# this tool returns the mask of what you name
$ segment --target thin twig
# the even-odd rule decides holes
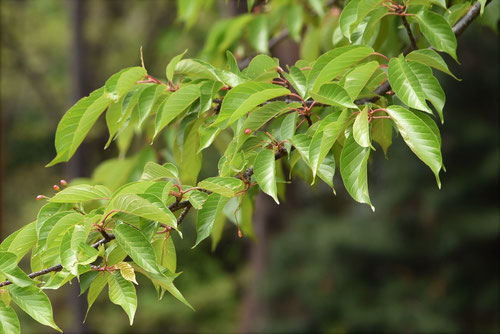
[[[401,16],[402,20],[408,34],[410,41],[411,44],[410,45],[413,50],[416,50],[417,48],[416,41],[414,36],[411,30],[411,28],[405,16]]]

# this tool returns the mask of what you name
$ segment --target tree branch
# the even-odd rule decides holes
[[[184,219],[192,206],[188,200],[184,201],[172,204],[167,207],[172,211],[177,211],[181,209],[184,209],[177,219],[177,225],[181,224]],[[62,263],[36,272],[28,273],[28,277],[32,279],[52,272],[60,272],[63,268]],[[90,246],[96,249],[100,246],[109,242],[116,238],[114,234],[110,233],[106,233],[106,237],[98,241]],[[0,283],[0,288],[13,284],[10,280],[6,280]]]
[[[460,18],[458,22],[452,27],[453,32],[457,37],[461,35],[465,30],[480,13],[481,6],[480,2],[475,2],[465,15]],[[388,81],[384,81],[374,92],[375,96],[368,98],[363,98],[355,101],[355,104],[362,105],[368,103],[377,101],[380,97],[386,94],[392,89]],[[406,54],[417,48],[410,46],[402,53]],[[487,5],[491,0],[486,3]]]
[[[409,36],[411,48],[414,50],[418,49],[417,48],[415,37],[414,37],[409,24],[405,16],[401,16],[403,23],[407,31],[408,36]]]

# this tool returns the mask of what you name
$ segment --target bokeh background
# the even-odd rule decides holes
[[[175,282],[197,311],[193,312],[169,296],[158,302],[153,286],[142,280],[138,288],[139,306],[134,326],[130,328],[123,310],[108,301],[105,292],[97,301],[84,324],[81,320],[86,308],[85,296],[79,297],[77,284],[69,285],[58,291],[48,291],[54,307],[56,321],[66,332],[119,333],[181,332],[187,333],[260,332],[352,332],[365,331],[414,333],[423,332],[496,332],[500,331],[499,308],[499,226],[498,187],[499,161],[498,119],[499,85],[497,20],[473,23],[459,40],[458,54],[462,65],[449,62],[450,68],[462,81],[443,76],[438,77],[446,93],[445,123],[442,127],[443,155],[448,172],[442,174],[442,189],[438,191],[432,173],[409,151],[400,138],[395,138],[387,161],[378,149],[369,168],[370,191],[376,212],[351,200],[336,178],[337,196],[321,185],[313,189],[301,182],[287,185],[287,201],[279,207],[265,196],[258,196],[254,227],[259,241],[238,239],[235,227],[227,223],[221,243],[213,253],[208,241],[191,251],[195,236],[192,214],[185,220],[185,240],[176,239],[179,269],[185,272]],[[1,5],[1,177],[1,239],[20,227],[34,220],[42,204],[34,200],[38,193],[51,193],[51,186],[63,178],[87,177],[102,160],[117,156],[116,148],[102,150],[107,137],[103,121],[94,128],[71,163],[44,168],[54,155],[53,140],[58,120],[73,102],[102,85],[110,75],[125,67],[139,65],[139,47],[143,46],[145,63],[150,73],[162,78],[169,59],[188,48],[188,57],[196,57],[202,51],[207,32],[219,19],[233,16],[242,10],[236,1],[220,1],[203,11],[191,27],[177,18],[176,1],[2,0]],[[300,55],[300,46],[286,39],[271,50],[274,55],[286,55],[288,63]],[[20,311],[23,333],[48,332]],[[494,1],[488,10],[498,10],[498,1]]]

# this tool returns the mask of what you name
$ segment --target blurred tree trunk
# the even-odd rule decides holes
[[[86,79],[87,68],[85,59],[86,49],[86,45],[83,31],[84,23],[84,14],[85,0],[70,0],[68,3],[68,13],[71,23],[71,40],[69,46],[69,69],[68,73],[70,77],[69,105],[72,105],[85,95],[89,94],[88,87],[88,82]],[[67,294],[67,305],[70,305],[71,311],[73,318],[68,332],[73,333],[88,333],[88,328],[83,322],[85,315],[85,311],[84,298],[78,298],[79,294],[79,286],[74,278],[74,284],[69,285],[69,290]],[[70,180],[82,176],[83,170],[83,161],[82,157],[84,153],[82,150],[85,146],[83,145],[74,155],[66,165],[65,176]]]

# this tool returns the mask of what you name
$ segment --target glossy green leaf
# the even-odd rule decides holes
[[[335,160],[334,156],[332,152],[329,152],[325,157],[321,163],[318,169],[317,174],[322,180],[332,188],[334,194],[336,194],[333,182],[333,178],[335,174]]]
[[[148,272],[161,274],[161,271],[156,262],[156,258],[154,250],[151,244],[140,230],[126,224],[121,223],[116,225],[113,231],[116,237],[117,242],[134,261],[138,265]]]
[[[17,265],[17,259],[16,254],[9,252],[0,251],[0,274],[4,275],[14,284],[18,286],[23,287],[34,285],[36,283],[31,279],[29,278],[27,274],[22,271]]]
[[[217,217],[222,211],[229,198],[228,198],[216,193],[213,193],[208,196],[204,204],[202,209],[198,211],[197,221],[196,226],[197,234],[197,238],[195,244],[193,248],[197,246],[198,244],[209,236],[215,221]]]
[[[156,137],[161,130],[166,126],[174,119],[188,108],[194,101],[200,97],[200,88],[196,85],[189,85],[180,88],[179,90],[170,95],[163,105],[163,107],[158,113],[156,117],[155,124],[155,132],[154,137]]]
[[[239,179],[232,177],[210,177],[198,183],[198,187],[208,190],[214,193],[217,193],[225,197],[234,197],[238,191],[241,191],[244,187],[244,183]]]
[[[357,106],[353,103],[353,99],[349,96],[348,92],[341,86],[334,83],[325,84],[321,87],[317,93],[311,91],[311,95],[315,101],[329,105],[336,106],[351,108],[357,108]]]
[[[280,86],[267,83],[250,82],[238,86],[230,90],[225,97],[221,106],[221,110],[217,119],[213,124],[222,127],[222,124],[229,120],[228,126],[260,104],[268,100],[281,96],[289,94],[289,90]]]
[[[307,79],[305,75],[302,70],[295,66],[293,66],[289,69],[289,73],[283,72],[282,73],[282,74],[290,83],[299,95],[304,99],[307,93]]]
[[[430,117],[426,115],[421,115],[417,116],[415,112],[411,111],[399,106],[391,106],[387,108],[387,112],[395,123],[401,135],[410,149],[416,154],[418,158],[428,165],[435,175],[439,189],[441,185],[439,177],[439,172],[443,164],[442,162],[441,149],[441,139],[436,135],[435,128],[428,126],[432,119],[425,121],[422,119]]]
[[[267,21],[266,17],[263,15],[258,15],[249,23],[248,28],[248,34],[250,43],[255,50],[260,53],[268,53],[268,37],[269,33]]]
[[[183,74],[184,76],[196,78],[207,79],[217,81],[222,81],[217,75],[214,68],[210,65],[204,62],[197,59],[182,59],[177,65],[175,69],[175,73]]]
[[[357,19],[358,7],[360,0],[350,0],[344,7],[339,18],[339,26],[341,31],[344,36],[350,40],[350,37],[354,27],[353,26]]]
[[[174,164],[170,163],[165,163],[163,166],[153,162],[149,162],[145,165],[143,173],[140,180],[157,180],[165,178],[178,178],[178,169]]]
[[[55,144],[57,155],[47,166],[48,167],[64,161],[68,161],[74,153],[85,137],[90,129],[104,111],[110,104],[112,100],[105,96],[103,87],[95,91],[88,96],[83,98],[67,111],[59,123],[56,131]]]
[[[55,196],[50,199],[50,202],[61,203],[76,203],[83,202],[91,200],[106,199],[110,199],[112,195],[111,191],[106,187],[101,185],[97,185],[93,186],[85,184],[71,186],[60,191]]]
[[[356,143],[356,142],[351,134],[346,140],[341,154],[340,167],[341,175],[345,186],[352,198],[359,202],[369,204],[373,211],[375,209],[371,203],[368,191],[367,172],[367,164],[370,153],[370,149],[367,147],[362,147]]]
[[[420,81],[415,72],[415,69],[410,66],[410,63],[407,62],[401,54],[398,58],[392,58],[389,63],[388,72],[389,81],[393,90],[401,101],[410,107],[432,113],[425,101],[425,94]]]
[[[363,46],[348,46],[337,48],[327,52],[319,57],[314,64],[310,72],[308,79],[308,86],[310,90],[316,92],[326,83],[331,81],[346,70],[364,58],[367,57],[374,52],[371,47]]]
[[[269,56],[264,54],[261,54],[254,57],[250,62],[247,68],[243,69],[243,74],[251,79],[255,81],[270,81],[274,78],[278,77],[277,69],[278,65],[277,61]]]
[[[428,66],[432,67],[449,75],[458,80],[460,80],[456,76],[452,74],[447,65],[441,56],[435,51],[431,49],[422,49],[413,51],[406,56],[407,61],[415,61]]]
[[[345,78],[343,87],[347,92],[353,101],[357,98],[361,91],[366,85],[372,76],[379,65],[376,61],[372,61],[356,68],[347,74]]]
[[[20,334],[20,325],[19,320],[16,313],[12,307],[5,305],[3,301],[0,301],[0,333],[11,334]]]
[[[241,127],[241,134],[243,135],[248,128],[253,132],[257,130],[272,119],[278,116],[288,108],[293,107],[297,107],[301,105],[293,103],[292,104],[288,104],[283,101],[273,101],[263,106],[257,108],[249,114],[248,118],[246,119]]]
[[[446,52],[453,58],[458,61],[456,54],[457,43],[455,35],[451,27],[445,19],[440,15],[428,10],[424,10],[411,17],[416,20],[423,35],[436,50]]]
[[[276,176],[275,155],[273,151],[266,149],[262,149],[257,155],[254,164],[254,172],[255,178],[260,187],[263,191],[274,199],[277,204],[280,204],[277,195]]]
[[[171,82],[173,82],[174,73],[178,63],[180,61],[187,51],[187,48],[184,52],[172,58],[170,62],[168,64],[166,68],[166,75],[167,79]]]
[[[137,307],[137,298],[135,288],[133,284],[129,281],[124,278],[119,272],[115,272],[108,276],[109,292],[109,297],[112,302],[117,305],[121,306],[128,316],[130,321],[130,325],[132,325]]]
[[[44,292],[40,289],[34,286],[21,287],[14,285],[8,286],[8,290],[13,302],[14,302],[25,312],[35,320],[42,324],[53,328],[58,331],[62,332],[60,328],[54,323],[52,308],[50,301]]]
[[[370,133],[370,129],[368,119],[368,107],[364,107],[361,111],[356,117],[354,121],[353,128],[353,135],[354,139],[360,146],[365,147],[371,147]]]
[[[111,217],[116,212],[122,212],[130,214],[159,222],[175,228],[177,224],[175,217],[168,209],[158,207],[143,197],[133,194],[122,194],[113,198],[106,207],[104,216]]]
[[[156,113],[171,93],[166,90],[166,85],[156,85],[156,84],[148,87],[141,91],[137,104],[136,112],[138,113],[137,127],[140,128],[149,115]]]
[[[417,62],[408,63],[411,69],[412,69],[419,81],[423,91],[426,99],[430,101],[436,110],[439,116],[442,123],[444,122],[443,113],[443,109],[445,102],[446,97],[444,92],[441,87],[438,80],[434,77],[431,69],[426,65]]]

